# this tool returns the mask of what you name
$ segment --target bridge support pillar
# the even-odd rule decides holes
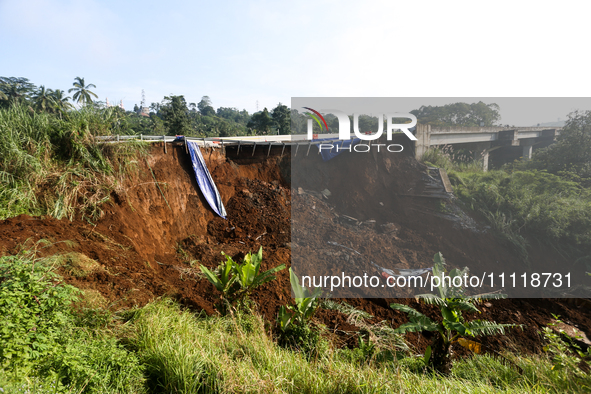
[[[522,157],[524,161],[530,160],[532,157],[533,145],[529,144],[531,145],[525,145],[521,148],[523,148]]]
[[[486,149],[482,152],[483,167],[483,171],[488,171],[489,155],[489,151],[490,150]]]
[[[416,135],[417,141],[415,141],[415,159],[420,160],[425,152],[430,148],[431,125],[417,124],[416,129]]]
[[[476,161],[481,161],[482,165],[483,171],[488,171],[489,156],[491,145],[488,141],[483,143],[478,143],[474,144],[473,151],[473,159]]]

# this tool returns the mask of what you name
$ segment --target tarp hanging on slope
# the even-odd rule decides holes
[[[227,215],[219,193],[206,165],[197,143],[193,141],[186,141],[189,151],[191,159],[197,182],[205,198],[214,212],[215,212],[221,217],[225,219]]]

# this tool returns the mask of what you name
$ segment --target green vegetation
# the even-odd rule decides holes
[[[455,361],[453,371],[446,377],[424,371],[424,360],[410,355],[396,357],[374,357],[376,349],[371,340],[362,339],[357,349],[340,349],[323,337],[324,348],[311,357],[301,350],[279,346],[262,317],[252,312],[241,310],[232,315],[210,317],[183,309],[170,300],[161,300],[136,310],[114,314],[96,305],[80,303],[80,291],[63,284],[53,270],[60,260],[53,258],[37,258],[34,251],[0,258],[0,317],[4,323],[0,331],[0,389],[7,393],[143,393],[248,392],[325,393],[456,392],[461,393],[530,392],[588,392],[591,386],[590,376],[567,368],[554,368],[549,358],[507,356],[522,369],[523,374],[495,358],[477,355]]]
[[[468,271],[467,267],[462,270],[454,269],[447,275],[450,279],[449,283],[442,279],[437,287],[439,295],[431,294],[418,295],[417,298],[424,303],[439,307],[442,319],[440,323],[434,321],[423,314],[408,306],[396,303],[390,304],[392,308],[408,314],[410,322],[403,324],[394,331],[401,333],[431,331],[437,333],[432,345],[427,348],[424,359],[431,368],[445,375],[451,373],[451,356],[450,352],[451,344],[463,336],[468,336],[472,337],[501,334],[505,334],[505,328],[516,327],[512,324],[498,324],[494,322],[479,320],[465,322],[461,311],[481,313],[475,305],[483,299],[499,299],[505,296],[498,294],[485,294],[477,296],[465,296],[463,287],[456,287],[451,284],[456,277],[462,278]],[[446,274],[445,261],[441,253],[437,253],[434,257],[433,276],[441,278]]]
[[[92,103],[92,97],[97,98],[99,97],[93,92],[88,89],[92,88],[96,88],[96,85],[92,84],[86,85],[84,79],[80,77],[76,77],[73,85],[74,87],[68,90],[68,94],[69,93],[75,92],[72,98],[78,103],[80,103],[83,105],[88,105]]]
[[[551,355],[551,361],[553,365],[552,370],[563,371],[567,374],[576,376],[584,380],[591,369],[591,347],[587,347],[586,353],[581,348],[574,340],[581,337],[572,338],[561,329],[554,330],[550,327],[544,327],[542,332],[548,344],[543,349]],[[555,322],[548,325],[554,327],[563,323],[559,318],[559,316],[553,315]]]
[[[277,324],[279,328],[279,345],[286,347],[300,350],[310,357],[316,354],[322,349],[322,344],[319,329],[311,326],[310,321],[320,305],[321,288],[317,288],[312,291],[300,285],[297,275],[289,268],[291,286],[294,293],[295,305],[281,306],[278,313]]]
[[[290,276],[296,304],[281,306],[275,328],[250,308],[249,297],[254,289],[271,280],[283,265],[261,273],[262,248],[256,253],[248,253],[240,264],[225,254],[226,260],[214,271],[201,266],[202,272],[221,294],[218,316],[207,316],[183,309],[168,298],[135,310],[112,313],[99,292],[83,292],[65,284],[55,272],[57,266],[80,278],[102,268],[98,262],[76,252],[41,259],[36,250],[0,257],[0,392],[97,393],[291,392],[295,393],[480,392],[590,392],[590,376],[580,371],[580,360],[589,355],[572,350],[572,343],[552,331],[544,330],[549,357],[519,357],[507,354],[518,370],[492,357],[477,355],[456,361],[450,373],[449,346],[463,337],[501,333],[507,326],[484,321],[465,322],[461,311],[478,312],[475,298],[441,285],[438,296],[426,295],[419,298],[440,308],[443,322],[435,322],[410,307],[392,303],[393,308],[409,313],[410,322],[396,329],[386,322],[369,324],[371,316],[350,306],[329,301],[320,302],[320,291],[304,289],[291,269]],[[145,133],[211,136],[258,132],[286,132],[290,109],[280,104],[270,112],[266,109],[253,116],[233,108],[214,109],[208,96],[187,106],[183,96],[167,96],[161,104],[153,104],[149,116],[103,105],[92,101],[94,86],[77,77],[71,92],[82,108],[74,110],[63,91],[34,86],[24,78],[0,78],[0,219],[23,213],[73,219],[77,214],[90,221],[101,216],[100,207],[121,184],[122,177],[136,170],[139,158],[147,153],[147,143],[97,144],[94,137],[104,135]],[[437,151],[429,151],[424,159],[447,169],[458,195],[474,209],[484,213],[498,231],[526,250],[527,239],[551,240],[559,248],[591,264],[589,254],[591,214],[585,153],[545,173],[534,167],[563,150],[553,147],[533,162],[483,174],[475,163]],[[312,317],[323,306],[348,314],[348,320],[361,329],[357,348],[340,348]],[[424,357],[413,356],[399,333],[428,330],[438,335]],[[586,143],[587,115],[575,115],[563,139],[565,146]],[[443,258],[439,253],[433,273],[443,272]],[[360,119],[361,128],[370,128],[372,118]],[[493,122],[495,108],[489,105],[489,120]],[[453,270],[449,276],[463,275],[464,271]]]
[[[569,115],[565,125],[562,129],[560,134],[557,138],[555,143],[537,152],[531,160],[523,165],[527,168],[540,169],[580,183],[587,188],[591,187],[591,111],[575,111]]]
[[[293,324],[305,325],[312,317],[319,305],[319,298],[322,292],[320,288],[315,289],[312,291],[300,285],[296,274],[289,268],[291,286],[294,293],[295,305],[293,306],[281,307],[278,320],[280,328],[284,330],[292,323]]]
[[[591,244],[591,235],[588,230],[591,226],[591,190],[582,188],[576,183],[543,171],[531,170],[521,171],[501,170],[485,173],[481,172],[454,174],[458,196],[475,208],[484,212],[494,227],[514,239],[519,235],[524,238],[528,235],[546,241],[550,241],[558,248],[565,250],[569,248],[588,248]]]
[[[14,104],[7,108],[0,108],[0,132],[3,137],[0,142],[0,219],[24,213],[34,215],[50,215],[59,219],[65,217],[71,219],[78,213],[90,219],[95,219],[101,215],[100,205],[109,199],[110,192],[117,188],[123,175],[133,167],[136,156],[147,153],[147,144],[138,142],[130,144],[97,144],[93,136],[111,134],[118,119],[118,111],[113,108],[98,110],[91,106],[59,115],[47,112],[36,112],[23,105]]]
[[[39,259],[34,251],[23,251],[19,255],[0,257],[0,319],[2,323],[0,330],[0,387],[6,392],[14,392],[23,386],[32,388],[37,392],[64,392],[73,390],[91,393],[135,393],[143,391],[143,370],[136,356],[123,348],[115,336],[102,326],[100,330],[83,323],[82,315],[74,312],[71,306],[80,292],[72,286],[63,284],[61,280],[53,271],[57,262],[54,258]]]
[[[307,359],[303,353],[279,347],[265,329],[264,322],[257,316],[238,314],[234,317],[201,317],[180,309],[172,303],[166,301],[150,305],[142,310],[132,319],[137,337],[135,345],[146,368],[149,387],[155,392],[208,392],[231,393],[235,392],[340,393],[370,393],[411,392],[426,393],[447,391],[460,393],[509,391],[514,392],[585,392],[589,379],[579,380],[551,370],[548,360],[522,358],[515,361],[525,370],[523,375],[495,359],[487,356],[477,356],[457,363],[451,375],[445,378],[423,372],[414,358],[381,362],[359,363],[351,361],[351,349],[329,349],[312,359]]]
[[[580,165],[549,167],[549,170],[543,169],[549,156],[559,151],[564,154],[562,142],[558,142],[547,149],[535,153],[531,162],[522,162],[506,165],[501,169],[484,172],[480,163],[447,147],[443,150],[431,149],[426,152],[422,159],[425,163],[446,169],[454,189],[454,193],[472,209],[483,214],[488,220],[493,229],[512,244],[520,254],[525,264],[529,265],[528,246],[539,243],[549,244],[576,264],[587,264],[587,269],[591,269],[591,232],[591,190],[584,179],[585,165]],[[572,129],[582,121],[579,115],[573,114],[569,124]],[[564,156],[561,162],[582,163],[583,159]],[[567,130],[562,141],[569,140]]]
[[[256,255],[250,252],[245,256],[242,263],[237,263],[228,255],[222,252],[222,254],[226,257],[226,261],[221,263],[213,272],[201,264],[200,269],[205,276],[221,294],[221,300],[216,306],[219,312],[225,314],[229,312],[233,312],[245,306],[249,296],[255,288],[276,278],[273,274],[286,268],[284,264],[261,273],[260,271],[262,260],[262,245]]]
[[[479,126],[489,127],[494,125],[501,119],[500,111],[500,107],[495,103],[487,104],[481,102],[469,104],[460,102],[458,103],[448,104],[441,106],[422,106],[417,110],[411,111],[411,114],[415,115],[419,123],[442,127],[454,126],[467,127],[481,127]]]
[[[228,107],[220,107],[215,110],[209,97],[205,95],[198,104],[187,102],[183,95],[172,95],[164,97],[161,102],[154,102],[149,105],[142,101],[140,106],[135,105],[133,111],[126,111],[118,106],[110,106],[108,102],[93,101],[99,97],[90,89],[95,89],[96,85],[88,83],[81,77],[76,77],[68,93],[74,93],[72,98],[66,96],[63,90],[47,88],[43,85],[37,87],[26,78],[8,77],[0,77],[0,109],[7,109],[14,105],[22,105],[38,113],[52,114],[60,118],[76,112],[69,100],[79,104],[84,111],[93,108],[95,112],[110,111],[113,118],[109,134],[132,135],[183,135],[203,137],[224,137],[275,133],[290,134],[290,109],[280,103],[269,112],[266,108],[252,115],[245,110]]]

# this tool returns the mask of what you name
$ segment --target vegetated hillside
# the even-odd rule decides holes
[[[402,196],[420,178],[421,166],[408,156],[389,164],[397,176],[375,180],[364,170],[361,162],[350,162],[347,174],[361,182],[358,190],[339,190],[337,178],[328,183],[329,190],[339,191],[333,200],[324,201],[312,195],[294,193],[287,182],[289,171],[289,151],[282,157],[261,152],[254,156],[229,152],[227,156],[216,150],[203,151],[204,157],[223,199],[229,220],[218,218],[208,207],[198,190],[189,158],[182,145],[169,146],[167,154],[161,145],[155,144],[146,158],[137,157],[137,173],[129,176],[102,207],[103,215],[98,221],[57,219],[46,217],[17,216],[0,222],[0,251],[9,254],[42,238],[54,243],[43,250],[47,254],[76,252],[85,256],[75,255],[60,269],[68,282],[86,290],[98,300],[114,309],[143,305],[156,298],[167,295],[192,308],[212,314],[218,295],[211,284],[199,275],[198,264],[214,267],[222,260],[221,251],[237,258],[263,245],[264,255],[262,270],[291,262],[290,220],[292,208],[299,212],[312,203],[320,209],[331,209],[364,219],[379,218],[381,224],[392,223],[397,229],[389,244],[383,243],[384,253],[400,260],[429,266],[434,253],[441,251],[454,267],[475,263],[483,269],[501,260],[519,264],[509,246],[489,233],[473,232],[458,227],[455,222],[433,215],[438,202]],[[526,352],[540,351],[542,341],[537,331],[552,318],[551,313],[559,314],[567,321],[587,331],[591,326],[590,313],[557,300],[504,300],[482,307],[485,318],[499,322],[524,324],[524,330],[513,330],[503,341],[513,340],[516,344],[501,343],[493,337],[485,340],[493,349],[515,346]],[[279,306],[291,302],[288,272],[279,272],[277,280],[263,285],[252,297],[266,318],[274,321]],[[375,321],[386,320],[397,326],[406,321],[405,315],[388,308],[393,299],[351,299],[349,303],[375,316]],[[316,316],[331,329],[337,329],[350,344],[355,339],[342,332],[355,330],[340,312],[323,310]],[[363,211],[355,205],[356,195],[365,192],[383,196],[384,208],[374,212]],[[417,304],[412,298],[397,301],[418,308],[433,318],[437,316],[433,308]],[[430,341],[421,335],[409,335],[410,342],[422,349]],[[372,229],[361,230],[355,237],[382,237]],[[380,166],[386,163],[368,155],[359,158]],[[310,227],[310,243],[322,226]],[[552,259],[560,258],[543,249],[539,256]],[[342,165],[344,154],[326,165]],[[302,213],[309,221],[319,222],[313,213]],[[345,225],[337,225],[336,232],[343,233],[351,230]],[[94,260],[100,264],[81,264],[85,258]],[[321,183],[310,183],[310,189],[320,188]]]

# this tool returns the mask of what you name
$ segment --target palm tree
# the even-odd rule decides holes
[[[38,90],[33,97],[33,102],[36,109],[42,111],[46,110],[51,109],[52,105],[52,93],[53,93],[51,89],[46,89],[44,85],[41,85]]]
[[[76,77],[73,85],[74,87],[68,90],[68,93],[75,92],[73,96],[73,100],[84,105],[92,104],[92,100],[91,95],[98,99],[98,96],[93,92],[88,89],[97,87],[93,84],[86,85],[84,79],[85,78]]]
[[[64,91],[59,89],[57,89],[52,92],[52,99],[54,103],[55,108],[59,110],[65,110],[70,109],[74,106],[70,103],[68,101],[70,97],[66,96]]]

